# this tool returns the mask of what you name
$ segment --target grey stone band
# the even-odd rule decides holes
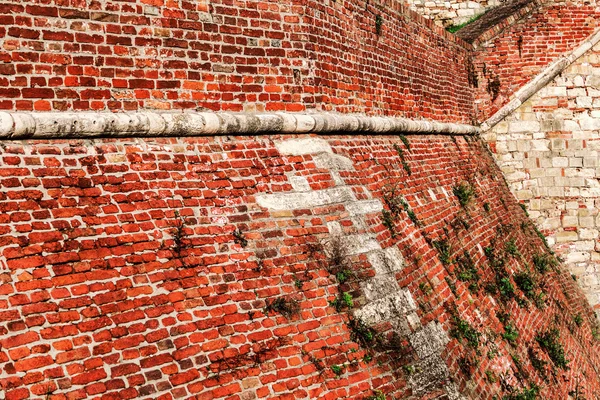
[[[282,113],[262,114],[186,112],[164,112],[143,111],[131,113],[68,112],[47,113],[0,112],[0,140],[89,138],[98,137],[142,137],[175,136],[236,135],[276,133],[288,134],[299,133],[348,133],[359,132],[381,134],[405,132],[410,133],[424,133],[470,135],[479,134],[479,128],[471,125],[410,120],[401,118],[332,114],[327,113],[301,114]]]
[[[532,96],[549,83],[579,58],[597,44],[600,40],[600,30],[598,30],[573,51],[567,55],[563,56],[548,66],[544,70],[528,83],[518,90],[512,97],[511,101],[507,104],[481,125],[481,131],[485,132],[492,128],[524,103]]]

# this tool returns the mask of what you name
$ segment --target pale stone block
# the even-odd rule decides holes
[[[509,128],[509,132],[513,133],[530,132],[534,132],[539,131],[540,127],[539,122],[535,121],[516,121],[510,123]]]
[[[529,211],[529,215],[531,219],[535,220],[541,217],[541,212],[537,211]]]
[[[595,229],[591,229],[581,228],[579,231],[579,235],[580,239],[587,240],[594,240],[598,238],[599,236],[599,231]],[[586,217],[584,218],[588,218],[590,217]],[[593,223],[593,219],[592,217],[592,221]]]
[[[578,263],[585,262],[590,260],[591,256],[589,253],[585,252],[568,252],[566,256],[565,261],[568,263]]]
[[[533,158],[525,158],[523,161],[523,168],[530,169],[537,169],[537,159]]]
[[[529,176],[532,178],[538,178],[543,177],[547,174],[544,173],[546,172],[545,169],[537,168],[533,169],[530,169],[529,172]]]
[[[553,157],[551,163],[552,161],[552,166],[555,167],[561,168],[564,167],[568,167],[569,163],[569,159],[566,157]]]
[[[576,121],[569,119],[563,121],[563,130],[568,131],[578,131],[580,130],[580,126]]]
[[[568,161],[569,167],[583,167],[583,159],[581,158],[569,158],[569,163]]]
[[[548,151],[550,150],[549,146],[550,142],[549,140],[539,139],[537,140],[531,140],[531,149],[535,151],[542,151],[540,152]]]
[[[568,210],[578,210],[579,208],[579,202],[575,201],[567,201],[565,205],[565,208]]]
[[[530,150],[531,146],[530,141],[528,140],[518,140],[517,143],[517,151],[522,152],[526,152]]]
[[[561,226],[561,222],[560,218],[547,218],[541,223],[540,228],[546,230],[555,230],[560,228]]]
[[[521,181],[527,178],[528,177],[526,173],[521,171],[515,171],[515,172],[508,174],[505,175],[506,180],[510,182],[511,181]]]
[[[586,77],[585,85],[588,86],[598,89],[600,89],[600,76],[592,75]]]
[[[546,168],[542,170],[545,171],[545,176],[548,177],[560,177],[562,174],[562,168]]]
[[[533,194],[531,190],[522,190],[516,192],[516,198],[519,200],[528,200],[532,198],[533,198]]]
[[[582,130],[585,130],[592,131],[600,129],[600,119],[596,118],[592,118],[592,117],[586,114],[583,114],[579,121],[579,124]]]
[[[462,17],[471,16],[475,15],[475,10],[471,9],[459,9],[458,11],[457,9],[457,14]]]
[[[554,236],[555,239],[557,243],[574,242],[578,240],[578,236],[577,232],[569,231],[564,231],[560,232],[557,232]]]
[[[544,177],[538,179],[539,183],[539,186],[544,187],[550,187],[554,186],[554,181],[553,177]]]
[[[579,96],[576,98],[576,102],[577,106],[587,108],[591,108],[593,100],[592,97],[586,96]]]
[[[580,75],[578,75],[574,77],[573,82],[574,86],[579,87],[583,87],[585,83],[585,82],[584,78]]]
[[[554,177],[554,185],[558,187],[564,187],[569,185],[569,182],[567,178],[558,176],[560,177]]]
[[[586,94],[586,90],[583,88],[573,88],[567,90],[567,95],[570,97],[578,97],[585,96]]]
[[[565,192],[564,188],[560,187],[554,187],[552,188],[548,188],[548,196],[553,197],[561,197],[565,196]]]
[[[539,95],[539,96],[544,97],[563,97],[567,96],[567,92],[566,83],[565,86],[549,86],[544,88],[540,90]]]
[[[564,216],[562,221],[562,225],[565,229],[566,228],[578,227],[579,221],[578,217],[574,216]]]
[[[567,141],[569,150],[579,150],[583,148],[583,140],[579,139],[571,139]],[[600,127],[600,120],[598,120],[599,125]]]
[[[541,208],[541,203],[540,199],[531,199],[528,205],[528,210],[540,210]]]

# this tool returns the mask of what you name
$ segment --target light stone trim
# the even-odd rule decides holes
[[[516,110],[532,96],[541,90],[555,78],[584,54],[600,42],[600,29],[589,37],[579,46],[569,54],[563,56],[548,66],[528,83],[522,87],[512,96],[512,100],[481,125],[481,132],[485,133],[499,123]]]
[[[189,136],[273,133],[293,134],[302,133],[343,133],[360,132],[382,134],[400,132],[469,135],[479,134],[479,128],[472,125],[414,120],[390,117],[373,117],[361,115],[348,115],[324,113],[306,114],[278,113],[252,114],[192,112],[169,112],[141,111],[130,113],[87,112],[0,112],[0,140],[93,138],[98,137],[128,137]]]

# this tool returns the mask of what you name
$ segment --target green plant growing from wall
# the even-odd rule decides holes
[[[376,15],[375,20],[375,27],[376,33],[379,37],[382,33],[382,29],[384,21],[382,16],[380,15]]]
[[[466,321],[461,319],[455,311],[452,315],[453,328],[450,331],[450,335],[455,338],[462,342],[463,338],[466,341],[467,345],[474,349],[478,348],[480,344],[480,340],[481,334]]]
[[[405,158],[404,152],[401,147],[397,144],[394,144],[393,146],[400,158],[402,166],[405,171],[409,176],[412,175],[412,171]]]
[[[465,251],[462,256],[458,257],[456,261],[457,265],[455,272],[458,280],[468,283],[468,287],[471,292],[477,292],[479,289],[479,284],[480,276],[478,270],[469,254]]]
[[[277,312],[289,319],[293,316],[299,314],[300,308],[299,302],[293,299],[288,298],[284,297],[279,297],[268,302],[265,308],[265,313],[268,314],[272,311]]]
[[[547,374],[546,367],[548,363],[544,360],[538,357],[537,353],[532,347],[528,347],[528,355],[532,366],[543,380],[547,382],[548,378]]]
[[[378,390],[373,390],[374,394],[369,396],[364,399],[366,400],[386,400],[386,397],[382,391]]]
[[[335,375],[339,376],[342,375],[345,368],[345,366],[343,365],[333,365],[332,364],[331,369]]]
[[[410,143],[408,139],[405,135],[401,134],[400,133],[399,137],[402,142],[409,152],[411,151],[411,147]]]
[[[240,229],[236,229],[233,233],[234,241],[239,245],[244,248],[248,245],[248,242],[243,233]]]
[[[470,183],[466,182],[462,182],[453,188],[454,195],[458,198],[459,202],[462,207],[467,207],[470,202],[475,195],[475,192],[473,188]]]
[[[449,243],[447,239],[441,239],[436,241],[432,242],[433,247],[438,251],[440,261],[444,264],[447,265],[451,264],[452,260],[451,259],[451,248]]]
[[[567,369],[568,364],[569,360],[566,359],[564,349],[562,345],[559,341],[560,333],[558,329],[554,328],[536,336],[536,340],[542,349],[546,351],[552,362],[558,367],[562,369]]]
[[[545,274],[546,273],[557,266],[558,262],[555,257],[550,254],[546,253],[540,254],[533,254],[533,263],[536,270],[538,272],[541,274]]]
[[[506,242],[505,246],[505,250],[508,255],[515,257],[520,256],[520,253],[516,244],[516,240],[513,238]]]
[[[537,284],[533,275],[528,271],[524,270],[515,274],[514,277],[515,282],[518,288],[524,293],[527,298],[534,299],[536,295],[535,291],[537,287]]]
[[[501,300],[505,301],[509,301],[515,297],[515,289],[510,279],[511,278],[497,276],[496,285],[498,291],[500,295]]]
[[[501,399],[506,400],[534,400],[538,399],[539,388],[536,384],[532,384],[527,388],[523,388],[520,390],[514,390],[511,394],[506,395]]]

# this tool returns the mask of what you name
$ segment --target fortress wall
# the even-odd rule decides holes
[[[517,198],[527,205],[530,214],[558,253],[564,257],[572,272],[586,292],[589,300],[596,310],[600,310],[599,283],[598,212],[599,199],[598,140],[600,96],[599,86],[600,66],[599,49],[597,45],[593,50],[583,56],[504,120],[493,128],[486,136],[495,152],[496,158]]]
[[[491,28],[474,42],[476,48],[474,59],[477,81],[476,105],[478,120],[482,122],[489,118],[512,99],[513,94],[537,75],[547,66],[572,51],[597,30],[600,13],[595,4],[584,4],[577,2],[565,2],[557,3],[552,2],[542,5],[516,21],[510,19]]]
[[[0,4],[0,109],[30,111],[176,109],[205,109],[219,111],[287,111],[324,110],[428,118],[449,122],[470,122],[472,118],[472,98],[464,66],[469,46],[395,1],[378,2],[352,1],[304,1],[292,0],[235,2],[224,0],[128,2],[80,0],[27,1],[9,0]]]
[[[574,389],[592,396],[600,390],[599,345],[593,314],[570,275],[552,264],[552,258],[512,195],[482,142],[471,136],[416,135],[398,136],[221,136],[190,138],[3,141],[0,156],[0,385],[5,399],[155,398],[241,399],[428,398],[508,398],[540,388],[540,398],[565,399]]]

